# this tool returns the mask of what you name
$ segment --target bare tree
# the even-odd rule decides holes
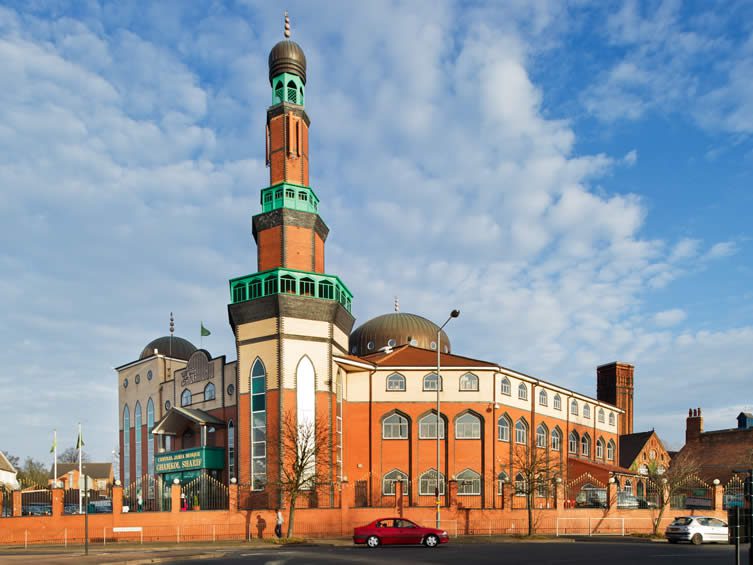
[[[284,414],[282,425],[282,443],[281,471],[278,485],[284,498],[289,505],[288,527],[286,537],[291,537],[294,530],[294,520],[297,498],[307,492],[314,491],[329,478],[326,470],[329,462],[329,433],[327,421],[322,419],[298,421],[295,413],[289,411]]]
[[[69,447],[61,453],[58,457],[58,461],[61,463],[78,463],[79,457],[78,450],[74,447]],[[90,462],[90,458],[88,454],[84,451],[82,454],[82,462],[85,463]]]
[[[687,487],[688,483],[696,479],[700,470],[700,466],[697,460],[689,454],[680,453],[673,458],[668,470],[655,463],[648,465],[647,478],[649,483],[659,493],[657,509],[653,521],[653,535],[657,535],[660,524],[669,501]]]
[[[549,497],[556,486],[556,479],[561,478],[562,470],[559,458],[553,457],[547,449],[517,445],[513,453],[513,462],[514,476],[511,477],[514,496],[525,495],[528,518],[528,535],[535,533],[535,514],[536,507],[535,502],[537,497]]]

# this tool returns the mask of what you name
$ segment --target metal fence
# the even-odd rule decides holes
[[[227,510],[229,502],[228,487],[223,484],[219,481],[206,473],[202,473],[199,477],[181,486],[181,498],[182,510]]]
[[[41,486],[32,486],[24,489],[21,494],[22,504],[22,516],[43,516],[52,514],[52,498],[50,488]]]
[[[606,485],[588,473],[587,473],[565,484],[565,499],[564,504],[565,508],[606,508],[609,504]]]
[[[0,484],[0,518],[7,517],[11,517],[13,510],[13,490],[9,487],[4,484]]]
[[[723,508],[726,509],[738,507],[744,507],[744,479],[737,475],[733,475],[724,487],[723,496]]]
[[[274,509],[277,505],[277,498],[268,488],[264,490],[255,490],[253,483],[243,483],[238,485],[238,507],[242,510],[253,510]]]
[[[670,497],[670,507],[674,509],[713,509],[713,495],[712,488],[705,482],[697,476],[691,476],[677,487],[673,491]]]
[[[171,489],[170,484],[165,482],[161,476],[156,476],[146,475],[126,486],[123,491],[123,507],[129,512],[163,512],[170,511],[172,507]]]
[[[78,489],[65,489],[63,498],[64,502],[63,513],[69,515],[81,514],[85,512],[88,504],[88,511],[90,514],[97,513],[112,513],[112,487],[108,486],[105,490],[90,489],[87,497],[86,492]]]

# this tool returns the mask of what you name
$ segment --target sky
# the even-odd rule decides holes
[[[311,119],[311,183],[321,201],[320,213],[330,228],[326,271],[340,276],[353,293],[356,325],[391,310],[396,295],[402,309],[441,322],[454,307],[463,313],[447,327],[455,353],[491,361],[595,396],[597,365],[617,360],[635,364],[635,430],[656,429],[671,449],[682,446],[688,407],[702,407],[706,429],[734,427],[738,412],[753,409],[753,227],[753,23],[751,2],[470,2],[432,1],[312,2],[54,2],[0,2],[0,348],[6,361],[0,365],[0,450],[47,461],[55,427],[61,449],[75,444],[77,422],[82,423],[86,448],[94,459],[109,460],[117,438],[117,379],[113,368],[135,359],[148,341],[167,333],[171,310],[175,314],[176,334],[198,344],[200,322],[213,332],[202,343],[213,355],[235,356],[227,315],[228,280],[257,270],[250,218],[260,211],[259,191],[269,183],[264,161],[264,119],[272,95],[267,75],[268,50],[282,37],[284,8],[290,11],[294,39],[304,48],[308,61],[306,109]]]

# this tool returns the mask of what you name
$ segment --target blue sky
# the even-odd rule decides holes
[[[58,427],[61,446],[74,445],[77,421],[83,422],[87,446],[96,458],[107,459],[116,442],[116,380],[112,367],[131,361],[152,338],[166,334],[170,310],[175,312],[177,334],[197,342],[200,320],[214,333],[203,344],[215,355],[234,353],[227,317],[227,279],[255,271],[255,251],[249,225],[268,177],[263,160],[265,110],[271,99],[266,64],[269,49],[281,38],[283,9],[291,11],[293,34],[308,56],[307,110],[312,120],[311,178],[331,233],[327,245],[327,271],[339,274],[354,293],[357,323],[390,310],[396,294],[403,309],[438,320],[458,306],[463,315],[448,328],[455,352],[486,359],[595,395],[595,366],[618,359],[636,365],[636,430],[655,427],[672,448],[682,445],[687,408],[702,406],[708,429],[734,426],[736,413],[753,407],[747,384],[753,379],[752,171],[753,167],[753,23],[751,2],[688,3],[670,2],[327,2],[173,2],[6,2],[0,6],[0,282],[1,414],[0,449],[47,460],[52,428]]]

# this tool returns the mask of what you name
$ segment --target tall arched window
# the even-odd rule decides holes
[[[515,480],[515,496],[526,496],[528,492],[528,483],[525,477],[522,473],[517,473]]]
[[[518,398],[521,400],[527,400],[528,398],[528,390],[525,384],[521,383],[518,387]]]
[[[590,457],[591,440],[588,434],[584,434],[581,439],[581,455],[586,457]]]
[[[536,440],[536,444],[537,448],[541,448],[546,449],[548,445],[548,430],[546,426],[542,423],[537,427]]]
[[[134,411],[135,451],[135,480],[140,481],[142,474],[142,412],[140,402],[137,401]]]
[[[497,494],[501,496],[504,494],[504,484],[509,481],[508,475],[503,471],[498,474],[497,479]]]
[[[467,412],[457,418],[455,422],[455,435],[456,439],[480,439],[481,435],[481,422],[479,417],[471,413]]]
[[[275,85],[275,90],[274,88],[276,98],[276,102],[282,102],[284,99],[284,91],[283,84],[282,82],[278,80]]]
[[[297,103],[297,88],[295,82],[291,80],[288,82],[287,89],[287,101],[293,103]]]
[[[515,435],[516,437],[515,442],[518,444],[527,444],[527,434],[528,428],[527,424],[523,418],[521,418],[516,422],[515,429]]]
[[[578,454],[579,437],[578,433],[575,431],[573,431],[569,434],[568,451],[571,454]]]
[[[456,475],[458,490],[458,495],[479,495],[481,492],[481,478],[480,474],[470,469],[465,469]]]
[[[561,397],[557,394],[556,394],[553,400],[553,408],[556,410],[561,410]]]
[[[383,419],[382,426],[382,437],[385,439],[408,439],[408,419],[399,413],[393,413]]]
[[[578,405],[577,401],[573,399],[571,402],[570,407],[570,413],[573,415],[578,415],[579,411],[578,409]]]
[[[210,382],[205,386],[204,391],[204,401],[209,401],[214,400],[216,396],[215,385]]]
[[[154,404],[150,396],[147,403],[147,458],[148,456],[147,465],[147,471],[149,476],[154,476],[154,438],[152,434],[152,431],[154,427]]]
[[[510,442],[510,435],[511,423],[510,419],[506,416],[501,416],[498,420],[498,439],[501,441]]]
[[[539,404],[542,406],[547,406],[548,402],[548,396],[546,390],[541,389],[539,393]]]
[[[437,418],[436,414],[432,412],[422,417],[419,421],[419,439],[437,439],[437,421],[439,424],[439,433],[440,439],[445,439],[445,429],[444,420],[441,418]]]
[[[475,374],[471,373],[467,373],[462,375],[459,382],[459,391],[479,391],[479,379]]]
[[[599,460],[604,458],[604,448],[605,446],[603,438],[599,438],[596,443],[596,456]]]
[[[419,478],[419,495],[426,496],[433,496],[437,487],[437,476],[439,479],[439,495],[445,495],[445,476],[441,473],[437,474],[436,469],[432,468],[422,474]]]
[[[615,414],[611,412],[609,414],[609,424],[610,426],[614,426],[615,424]]]
[[[122,476],[123,485],[126,486],[130,483],[130,412],[128,406],[125,404],[123,412],[123,478]]]
[[[502,381],[501,382],[501,394],[509,396],[511,395],[511,385],[509,380],[507,377],[503,377]]]
[[[431,373],[424,376],[423,381],[423,391],[436,391],[439,385],[441,390],[441,385],[438,384],[439,380],[435,373]]]
[[[181,395],[181,406],[183,407],[190,406],[192,402],[192,395],[190,390],[188,389],[184,389]]]
[[[401,482],[403,486],[402,491],[404,496],[408,494],[408,475],[399,469],[394,469],[384,475],[382,483],[382,494],[388,496],[394,496],[396,493],[396,483]]]
[[[598,413],[598,422],[600,423],[604,423],[605,421],[605,413],[603,409],[604,408],[599,408]]]
[[[266,371],[261,359],[257,358],[252,366],[250,378],[252,423],[252,470],[252,490],[263,490],[267,482],[266,435]]]
[[[584,404],[583,409],[583,414],[584,418],[590,419],[590,407],[588,404]]]
[[[406,381],[405,377],[401,374],[397,373],[392,373],[387,377],[386,382],[386,391],[406,391]]]
[[[560,451],[561,449],[562,435],[561,431],[556,427],[551,434],[551,449],[554,451]]]
[[[612,461],[615,459],[615,444],[613,440],[610,440],[607,445],[607,460]]]
[[[235,477],[235,437],[234,424],[232,420],[229,420],[227,427],[227,445],[228,467],[228,477],[232,479]]]

